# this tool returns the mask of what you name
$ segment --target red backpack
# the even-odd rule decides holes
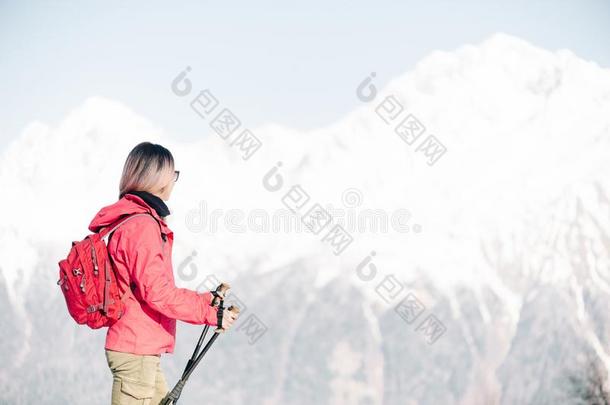
[[[78,324],[86,324],[93,329],[110,326],[122,316],[125,308],[124,299],[127,295],[127,291],[121,296],[119,290],[113,264],[108,254],[107,243],[112,233],[121,225],[132,218],[143,215],[153,215],[142,213],[126,216],[95,233],[88,235],[84,240],[72,242],[72,246],[67,258],[59,262],[59,277],[58,284],[64,296],[70,314]]]

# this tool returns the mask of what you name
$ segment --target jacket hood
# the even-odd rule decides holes
[[[127,194],[113,204],[101,208],[89,224],[88,229],[93,232],[97,232],[102,228],[108,226],[116,221],[123,216],[139,213],[149,213],[159,221],[166,232],[169,232],[166,222],[158,215],[156,211],[152,208],[141,198],[132,194]]]

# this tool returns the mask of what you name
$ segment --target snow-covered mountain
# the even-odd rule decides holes
[[[58,124],[32,123],[0,158],[0,185],[5,219],[0,225],[0,306],[3,316],[0,388],[2,404],[79,403],[85,396],[91,404],[108,402],[111,381],[103,353],[104,332],[77,326],[68,316],[56,285],[57,261],[66,254],[71,241],[85,237],[87,224],[100,207],[116,200],[122,163],[130,149],[141,140],[157,141],[173,151],[181,176],[170,201],[170,225],[176,237],[173,261],[181,285],[198,288],[209,273],[230,282],[246,309],[232,333],[222,337],[184,391],[184,404],[230,391],[226,404],[542,404],[577,403],[574,381],[588,373],[592,359],[604,374],[610,369],[610,318],[606,310],[610,301],[610,180],[610,72],[565,50],[550,53],[511,36],[497,34],[480,44],[428,55],[411,71],[391,81],[370,101],[328,127],[305,132],[273,125],[251,129],[263,146],[248,160],[242,159],[239,150],[210,130],[210,117],[191,116],[209,135],[196,142],[182,143],[117,101],[91,97]],[[281,199],[294,184],[309,193],[311,204],[357,210],[409,211],[408,228],[385,232],[352,230],[353,242],[338,256],[317,236],[307,232],[253,231],[257,220],[286,209]],[[162,360],[169,382],[175,382],[197,338],[200,328],[181,324],[176,353]],[[410,113],[425,126],[425,133],[410,145],[394,131],[397,124]],[[408,324],[394,308],[409,292],[426,308],[418,319]],[[390,274],[405,284],[404,291],[387,303],[376,292]],[[447,148],[441,158],[430,166],[421,145],[432,134]],[[418,325],[431,314],[447,329],[432,345]],[[216,233],[201,225],[203,207],[225,210]],[[254,344],[244,329],[249,315],[256,315],[267,330]],[[230,209],[237,209],[254,222],[243,233],[232,228]],[[284,183],[278,192],[265,187],[264,178],[275,166]],[[365,282],[358,272],[368,255],[378,272],[372,280]],[[384,110],[386,96],[400,104],[404,111],[389,124],[383,120],[398,110]],[[192,97],[172,96],[188,110],[193,96],[211,84],[195,82]],[[346,190],[356,190],[357,204],[346,206]],[[197,271],[193,277],[181,277],[187,262]],[[211,385],[202,384],[204,374],[216,381]]]

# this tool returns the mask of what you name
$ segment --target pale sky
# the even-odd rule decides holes
[[[0,152],[28,123],[38,120],[54,125],[89,96],[102,96],[123,102],[178,139],[193,139],[209,132],[170,91],[169,85],[174,76],[186,66],[191,66],[194,88],[208,88],[250,128],[272,121],[294,128],[310,128],[328,125],[360,104],[355,95],[355,88],[370,71],[376,71],[378,87],[411,69],[417,61],[435,49],[452,50],[465,43],[478,43],[498,31],[519,37],[548,50],[568,48],[580,57],[610,68],[610,2],[601,0],[487,1],[311,1],[302,3],[277,1],[181,2],[177,5],[159,1],[17,2],[0,1],[0,91]]]

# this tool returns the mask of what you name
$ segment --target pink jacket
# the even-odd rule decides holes
[[[173,239],[173,233],[162,218],[138,196],[127,194],[115,203],[101,209],[90,223],[89,230],[94,232],[116,221],[122,215],[136,213],[151,213],[159,222],[148,216],[138,216],[121,225],[112,235],[108,244],[109,255],[116,265],[117,279],[120,290],[127,292],[125,314],[114,324],[108,328],[105,345],[106,349],[137,354],[150,354],[173,353],[175,342],[176,319],[193,324],[205,324],[217,326],[217,308],[211,306],[212,294],[208,292],[200,294],[195,291],[175,287],[171,258]],[[166,235],[167,241],[162,241],[161,232]],[[127,291],[130,282],[133,292]]]

